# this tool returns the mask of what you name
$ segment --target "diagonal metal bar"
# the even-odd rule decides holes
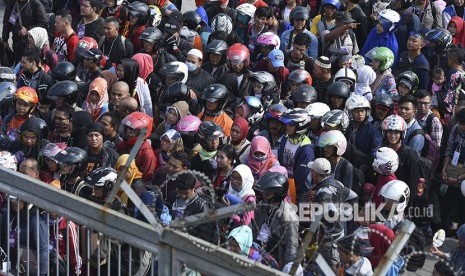
[[[171,228],[175,228],[194,227],[199,225],[205,223],[225,218],[229,217],[236,214],[241,214],[248,211],[255,209],[255,204],[252,202],[246,202],[248,203],[239,204],[217,209],[213,210],[213,212],[209,211],[198,214],[189,216],[181,219],[176,219],[171,222],[170,225]]]
[[[131,163],[134,159],[140,148],[145,139],[145,136],[147,132],[147,128],[143,128],[145,129],[142,129],[135,143],[130,152],[130,154],[127,160],[122,172],[119,174],[115,184],[109,194],[105,203],[105,207],[109,207],[113,201],[120,186],[122,181],[126,175],[126,173]]]

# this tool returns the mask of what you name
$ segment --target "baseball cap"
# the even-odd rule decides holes
[[[81,55],[85,58],[93,59],[97,59],[98,60],[102,58],[103,54],[103,53],[100,49],[96,48],[92,48],[88,50],[81,53]]]
[[[284,65],[284,55],[282,51],[278,49],[273,49],[268,55],[268,57],[272,63],[273,67],[283,67]]]
[[[331,173],[331,165],[329,161],[327,159],[323,158],[318,158],[313,161],[308,163],[307,167],[311,169],[317,173],[323,175],[327,175]]]

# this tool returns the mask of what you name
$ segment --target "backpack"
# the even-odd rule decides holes
[[[415,135],[419,134],[423,135],[425,139],[425,143],[423,148],[421,152],[421,157],[425,158],[431,161],[431,172],[435,172],[439,166],[441,155],[440,150],[440,146],[436,142],[432,140],[430,135],[432,128],[432,121],[436,116],[433,112],[427,117],[425,129],[418,129],[413,131],[407,139],[407,145],[410,141]]]

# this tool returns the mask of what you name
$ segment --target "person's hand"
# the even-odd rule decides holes
[[[355,29],[361,24],[359,23],[353,22],[355,23],[350,23],[346,26],[348,26],[348,29]]]
[[[28,30],[23,26],[19,32],[19,35],[22,36],[27,36],[28,34]]]
[[[445,181],[448,177],[447,176],[446,169],[447,171],[447,167],[445,167],[442,171],[442,177]]]
[[[227,206],[230,206],[231,205],[229,200],[227,200],[229,199],[225,197],[227,196],[223,196],[222,198],[222,202]]]
[[[456,185],[458,184],[458,180],[457,178],[447,177],[446,182],[447,180],[447,183],[452,185]]]
[[[174,35],[170,37],[166,40],[166,45],[168,49],[169,50],[174,52],[175,53],[179,53],[180,50],[179,49],[177,43],[177,37],[178,36]]]
[[[437,248],[433,246],[430,248],[430,252],[435,255],[439,257],[445,257],[445,253],[441,251]]]

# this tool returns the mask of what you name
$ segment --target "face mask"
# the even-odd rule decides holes
[[[193,72],[197,70],[197,65],[193,63],[189,62],[185,62],[185,64],[186,64],[188,68],[188,72]]]
[[[267,159],[267,155],[264,155],[260,157],[258,157],[254,155],[253,157],[258,161],[265,161]]]

